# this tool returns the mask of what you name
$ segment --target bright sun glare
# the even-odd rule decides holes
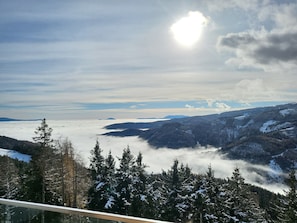
[[[201,12],[197,11],[190,11],[187,16],[180,19],[171,26],[170,29],[173,34],[175,40],[180,44],[186,47],[190,47],[194,45],[199,39],[203,30],[203,28],[207,25],[208,21],[208,20]]]

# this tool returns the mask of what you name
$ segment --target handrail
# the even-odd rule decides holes
[[[64,214],[71,214],[80,215],[80,214],[84,216],[89,217],[100,219],[130,223],[167,223],[164,221],[162,221],[137,217],[127,216],[116,214],[101,212],[75,208],[60,206],[37,203],[22,201],[15,200],[5,199],[0,198],[0,204],[8,205],[41,210],[46,211],[56,212]]]

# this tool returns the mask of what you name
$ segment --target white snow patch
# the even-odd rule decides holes
[[[114,203],[115,200],[113,196],[110,196],[107,201],[104,207],[106,209],[108,209],[112,207]]]
[[[238,116],[233,119],[239,120],[243,120],[248,117],[249,117],[249,114],[247,113],[243,114],[245,115]]]
[[[146,195],[141,194],[140,197],[141,202],[142,201],[146,201]]]
[[[277,122],[273,120],[270,120],[264,123],[263,124],[261,128],[260,129],[261,132],[266,133],[270,132],[273,130],[269,127],[272,125],[276,124]]]
[[[97,192],[101,187],[102,187],[106,184],[104,182],[100,182],[96,187]]]
[[[254,124],[254,120],[251,120],[243,126],[241,127],[244,128],[245,128],[252,124]]]
[[[0,156],[7,156],[11,158],[19,160],[19,161],[30,162],[31,158],[31,156],[29,155],[23,154],[13,150],[9,150],[0,148]]]
[[[284,110],[280,110],[279,112],[282,116],[286,117],[285,116],[296,113],[296,110],[294,109],[282,109]]]
[[[291,130],[288,128],[292,128],[292,123],[288,122],[283,123],[276,125],[274,125],[278,122],[271,120],[269,121],[264,123],[260,129],[260,131],[264,133],[268,133],[274,131],[283,130],[281,131]],[[294,127],[293,128],[294,130]]]

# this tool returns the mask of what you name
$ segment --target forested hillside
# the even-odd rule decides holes
[[[174,149],[187,148],[198,149],[202,146],[213,146],[220,149],[220,153],[233,160],[243,160],[254,164],[265,165],[273,170],[277,170],[281,172],[288,173],[296,167],[297,153],[297,103],[286,104],[268,107],[261,107],[209,115],[189,117],[148,123],[119,123],[106,126],[106,129],[118,131],[112,131],[104,134],[115,136],[123,136],[136,135],[145,140],[152,146],[156,148],[170,148]],[[258,172],[269,181],[282,182],[282,174],[276,177],[268,173],[263,174]]]
[[[67,139],[52,140],[51,134],[53,130],[49,127],[44,119],[36,130],[33,140],[40,146],[34,148],[35,150],[29,163],[22,162],[6,157],[0,157],[0,198],[23,200],[65,206],[76,207],[134,216],[177,222],[297,222],[296,176],[293,170],[287,181],[290,189],[282,196],[245,183],[239,169],[235,168],[232,175],[226,179],[217,179],[210,165],[206,174],[194,174],[187,165],[174,160],[172,166],[158,174],[148,173],[141,153],[136,155],[132,154],[129,147],[124,148],[121,157],[114,158],[110,151],[107,157],[104,157],[98,140],[90,153],[90,167],[85,167],[75,152],[71,142]],[[59,215],[37,214],[30,217],[27,221],[36,222],[65,222]],[[9,214],[1,207],[1,220],[5,221],[8,216],[12,219],[21,219],[17,209],[9,208]]]

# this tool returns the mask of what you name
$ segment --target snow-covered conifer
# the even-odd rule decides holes
[[[240,173],[239,168],[235,168],[231,177],[228,181],[226,185],[225,204],[226,209],[225,214],[229,221],[234,222],[244,222],[263,223],[267,222],[264,211],[260,208],[257,202],[255,196],[251,192],[249,186],[245,183],[243,178]]]
[[[289,189],[286,193],[284,197],[279,201],[278,212],[278,221],[276,222],[281,222],[290,223],[297,222],[297,195],[296,191],[297,187],[296,170],[292,170],[289,175],[289,178],[287,182]]]
[[[92,186],[89,188],[88,195],[88,208],[94,210],[98,210],[102,211],[104,209],[105,203],[103,197],[103,187],[105,184],[104,174],[105,168],[105,162],[103,154],[102,156],[102,152],[97,139],[95,146],[91,152],[90,165],[91,179],[92,183],[91,181]]]

